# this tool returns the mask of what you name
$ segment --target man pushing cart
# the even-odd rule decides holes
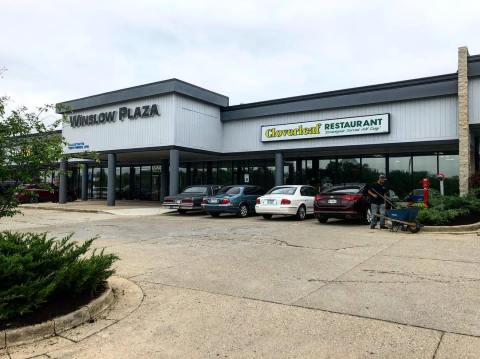
[[[418,232],[422,226],[416,220],[419,209],[418,207],[401,208],[397,209],[393,203],[387,197],[388,190],[385,183],[386,179],[384,175],[380,175],[377,182],[366,186],[366,192],[368,196],[371,207],[371,221],[370,228],[374,230],[377,223],[378,217],[380,217],[380,229],[389,229],[385,224],[385,220],[388,219],[392,224],[391,231],[408,230],[413,233]],[[392,209],[386,210],[386,205],[388,203]]]
[[[370,229],[375,229],[377,223],[377,219],[378,213],[380,218],[380,229],[389,229],[385,225],[386,194],[388,190],[385,183],[386,179],[384,175],[380,175],[376,183],[370,184],[366,186],[366,193],[367,193],[371,209],[371,218]]]

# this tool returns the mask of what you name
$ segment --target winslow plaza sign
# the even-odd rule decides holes
[[[261,142],[306,139],[343,136],[389,133],[389,126],[390,114],[383,114],[344,118],[332,119],[295,123],[274,125],[262,126]]]
[[[108,123],[116,121],[117,111],[113,111],[103,112],[97,114],[83,115],[75,115],[69,116],[70,127],[79,127],[95,125]],[[120,107],[118,110],[118,118],[121,122],[127,118],[133,120],[140,118],[145,118],[160,115],[157,105],[155,104],[151,105],[139,106],[134,108]]]

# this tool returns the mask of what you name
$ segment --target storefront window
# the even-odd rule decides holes
[[[451,195],[458,194],[459,185],[458,164],[458,155],[439,155],[439,171],[445,175],[444,185],[445,195]]]
[[[218,169],[218,184],[223,185],[231,185],[234,183],[233,182],[232,161],[223,161],[219,162]]]
[[[93,168],[92,189],[92,198],[95,199],[101,199],[101,191],[102,193],[101,184],[101,168],[97,167]]]
[[[192,163],[191,168],[191,174],[192,178],[191,183],[192,185],[201,184],[206,184],[206,173],[203,162],[198,162],[200,163]]]
[[[137,166],[132,168],[131,171],[133,170],[134,172],[132,176],[133,178],[133,183],[131,183],[131,186],[134,188],[133,193],[132,195],[133,199],[140,199],[141,183],[141,172],[140,170],[141,168]]]
[[[115,193],[116,199],[121,199],[121,177],[121,167],[116,167],[116,171],[115,188]]]
[[[209,184],[216,184],[217,182],[217,169],[216,162],[206,162],[206,183]]]
[[[149,166],[142,166],[141,169],[141,180],[140,199],[145,200],[150,200],[152,195],[151,182],[151,167]]]
[[[303,181],[302,184],[306,184],[310,185],[315,186],[316,178],[313,168],[313,161],[311,160],[303,160],[302,163],[302,177]]]
[[[161,172],[161,166],[159,165],[155,165],[151,167],[152,175],[151,177],[152,181],[152,194],[151,199],[155,201],[161,200],[160,199],[160,192]]]
[[[296,166],[296,161],[284,161],[284,184],[288,184],[290,185],[295,184],[295,178],[297,169]]]
[[[262,187],[266,190],[270,189],[270,188],[274,187],[275,183],[275,170],[274,161],[267,160],[266,163],[265,172],[264,183],[259,185]]]
[[[369,183],[375,182],[378,178],[380,174],[386,174],[386,159],[381,156],[376,157],[362,157],[362,171],[361,176],[362,182]]]
[[[181,191],[186,187],[188,186],[189,181],[188,177],[189,171],[187,173],[187,165],[185,164],[181,164],[179,168],[179,190]]]
[[[123,199],[132,199],[131,186],[130,179],[131,181],[131,176],[130,167],[122,167],[121,170],[121,179],[120,198]]]
[[[422,188],[421,180],[424,178],[428,178],[430,181],[430,187],[434,189],[439,190],[439,184],[436,176],[438,172],[437,167],[437,155],[431,155],[429,156],[413,156],[413,183],[414,189]]]
[[[245,182],[245,174],[249,174],[248,162],[246,161],[234,161],[233,165],[234,173],[233,171],[234,184],[244,184]]]
[[[337,172],[337,179],[338,183],[352,183],[359,182],[360,180],[361,167],[360,166],[360,158],[342,158],[338,159]]]
[[[335,182],[336,168],[336,159],[319,159],[319,178],[321,190],[325,189],[332,186]]]
[[[251,162],[254,166],[253,165],[250,169],[250,184],[262,186],[264,177],[265,176],[264,169],[262,165],[262,163],[258,163],[261,161],[256,160]]]
[[[402,199],[412,190],[412,160],[411,155],[407,157],[389,157],[389,163],[388,186],[392,190]]]

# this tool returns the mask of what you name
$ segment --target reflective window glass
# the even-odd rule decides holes
[[[362,169],[361,178],[362,182],[368,183],[375,182],[378,178],[380,174],[386,174],[386,159],[383,157],[362,157]]]
[[[459,186],[459,177],[458,173],[459,169],[458,164],[458,155],[439,155],[439,171],[445,175],[444,186],[444,190],[446,195],[451,195],[458,194]]]
[[[394,191],[400,198],[404,198],[412,189],[412,160],[411,156],[406,156],[402,157],[389,157],[389,164],[388,187]]]

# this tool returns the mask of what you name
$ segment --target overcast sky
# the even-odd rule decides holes
[[[480,3],[471,1],[340,1],[199,1],[145,1],[98,1],[0,0],[0,67],[8,68],[0,82],[0,95],[8,95],[19,105],[38,106],[175,77],[230,97],[230,104],[236,104],[407,79],[456,72],[457,47],[467,45],[471,54],[480,54]]]

